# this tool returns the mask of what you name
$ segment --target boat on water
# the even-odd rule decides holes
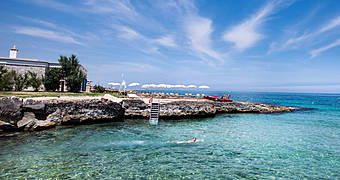
[[[208,95],[203,96],[204,98],[209,100],[223,102],[233,102],[233,100],[230,100],[230,95],[229,93],[227,97],[226,95],[219,97],[215,95],[213,96],[206,96]]]

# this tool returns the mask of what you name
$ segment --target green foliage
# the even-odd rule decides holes
[[[0,90],[4,90],[8,91],[12,90],[15,82],[14,83],[14,79],[15,71],[12,71],[8,72],[8,71],[4,66],[0,66]]]
[[[15,72],[14,77],[14,83],[15,91],[21,91],[26,88],[28,87],[29,83],[29,79],[28,75],[29,77],[28,73],[22,74],[24,75],[20,74],[19,74]]]
[[[0,90],[3,90],[5,87],[6,83],[5,82],[5,77],[4,79],[5,75],[9,72],[8,71],[4,66],[0,66]]]
[[[40,87],[42,83],[42,79],[44,78],[39,78],[37,75],[37,73],[29,71],[26,73],[28,73],[29,79],[28,81],[29,85],[33,87],[34,89],[34,91],[39,91],[39,87]]]
[[[60,85],[60,81],[62,78],[62,70],[58,68],[50,68],[45,72],[44,83],[44,84],[46,91],[55,91],[59,89]]]
[[[105,88],[99,85],[97,85],[93,86],[93,87],[96,93],[104,93],[105,92]]]
[[[81,84],[86,77],[81,71],[79,67],[80,67],[79,61],[75,55],[71,55],[71,57],[61,56],[60,57],[58,61],[62,67],[61,69],[62,71],[62,78],[65,79],[67,87],[70,92],[79,92],[81,88]]]

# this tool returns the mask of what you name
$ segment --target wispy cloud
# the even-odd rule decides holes
[[[332,19],[324,26],[317,32],[317,34],[325,32],[337,27],[340,26],[340,16],[337,16],[339,17],[334,17],[336,18]]]
[[[40,6],[48,7],[59,11],[62,11],[71,13],[76,12],[75,9],[77,7],[72,7],[66,4],[53,0],[30,0],[32,1],[27,1],[27,2],[36,4]]]
[[[234,43],[235,47],[240,50],[243,50],[247,48],[251,47],[264,37],[264,35],[260,33],[260,28],[261,26],[269,15],[273,12],[274,6],[272,3],[268,3],[267,5],[263,7],[260,11],[257,12],[248,19],[237,25],[225,31],[222,37],[224,41]]]
[[[129,47],[130,46],[134,48],[133,49],[148,55],[163,55],[160,51],[160,46],[162,46],[168,48],[174,48],[178,47],[172,35],[165,35],[158,38],[150,38],[130,27],[118,25],[113,25],[111,26],[115,31],[116,29],[116,37],[117,37],[124,40],[124,42],[128,42]]]
[[[119,62],[115,62],[114,64],[110,64],[94,65],[89,67],[91,67],[93,71],[102,73],[119,72],[147,72],[158,71],[159,69],[158,67],[147,63],[128,62],[121,61]]]
[[[110,14],[115,15],[115,18],[125,19],[128,18],[131,20],[135,18],[139,15],[135,10],[129,0],[108,0],[110,1],[104,0],[87,0],[83,3],[86,7],[86,11],[93,13],[100,14]]]
[[[115,29],[119,31],[118,36],[118,37],[126,39],[131,40],[139,38],[144,38],[141,34],[131,28],[130,28],[126,26],[111,26]]]
[[[321,47],[317,49],[312,50],[310,53],[312,58],[316,57],[317,56],[323,52],[328,50],[329,49],[336,47],[336,46],[340,46],[340,39],[337,39],[336,41],[328,45]]]
[[[222,56],[221,54],[216,51],[212,48],[211,34],[213,31],[212,25],[212,21],[210,19],[201,17],[199,16],[191,16],[193,17],[188,17],[185,22],[185,26],[186,34],[189,40],[190,46],[192,50],[199,54],[198,56],[202,58],[205,55],[207,55],[222,62],[223,61]]]
[[[173,37],[174,36],[169,35],[165,35],[167,36],[164,36],[155,40],[156,42],[164,46],[171,47],[176,47],[177,45]]]
[[[287,50],[296,49],[303,46],[309,46],[313,43],[309,43],[312,41],[316,39],[323,39],[319,37],[325,35],[325,32],[328,32],[340,26],[340,15],[336,17],[329,20],[316,30],[312,32],[308,33],[304,32],[302,35],[298,36],[291,37],[289,38],[283,42],[273,42],[270,47],[268,54],[269,54],[276,51],[282,51]],[[311,53],[312,57],[314,57],[327,50],[331,48],[327,48],[324,50],[322,50],[324,47],[321,48],[318,48],[322,51],[319,52],[314,50],[310,52],[316,51],[314,52],[316,53]],[[316,42],[315,40],[314,43]]]
[[[26,27],[20,26],[16,26],[12,28],[14,28],[14,32],[18,34],[22,34],[32,36],[39,37],[43,38],[60,42],[69,43],[80,45],[82,45],[82,43],[81,43],[70,36],[59,32],[49,30],[33,27]]]
[[[23,20],[27,22],[31,22],[37,24],[43,25],[43,26],[55,29],[57,28],[57,25],[53,23],[45,21],[38,19],[36,19],[28,17],[21,16],[17,16],[18,18]]]

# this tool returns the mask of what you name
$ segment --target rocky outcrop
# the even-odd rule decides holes
[[[122,106],[125,110],[125,114],[124,112],[125,117],[130,118],[143,118],[148,116],[149,115],[149,111],[150,107],[148,104],[144,103],[144,101],[140,100],[125,100],[123,101],[122,102]]]
[[[26,100],[14,97],[6,97],[0,99],[0,131],[5,131],[20,130],[31,131],[47,129],[59,125],[82,124],[88,124],[122,120],[124,115],[124,110],[120,103],[115,102],[105,99],[79,100],[75,101],[71,100],[67,101],[63,100],[61,101],[57,100],[35,101],[30,99]]]
[[[160,117],[164,119],[173,119],[193,117],[202,117],[213,116],[218,113],[273,113],[290,112],[295,110],[295,108],[266,104],[247,102],[233,101],[235,102],[225,102],[203,101],[174,101],[176,102],[165,103],[161,104],[160,111]],[[123,108],[125,108],[125,116],[132,118],[141,118],[139,117],[147,118],[149,115],[149,105],[139,100],[127,100],[123,102]]]
[[[118,121],[123,120],[123,118],[147,118],[149,115],[150,105],[141,100],[132,99],[128,100],[123,100],[109,95],[99,99],[76,99],[60,100],[56,99],[42,100],[23,99],[15,97],[5,97],[0,99],[0,131],[24,130],[29,131],[42,130],[61,125],[91,124],[96,123]],[[237,101],[231,102],[224,102],[204,101],[174,101],[166,103],[161,103],[160,110],[160,115],[161,119],[173,119],[195,117],[202,117],[213,116],[219,113],[273,113],[290,112],[296,110],[296,108],[257,103]]]
[[[22,119],[23,115],[22,111],[23,101],[21,98],[16,97],[12,96],[13,97],[4,97],[0,99],[0,121],[2,121],[6,123],[15,124],[20,120]]]
[[[54,100],[45,102],[45,112],[51,116],[47,118],[54,118],[59,120],[61,124],[84,124],[100,122],[113,121],[119,120],[123,119],[124,114],[124,110],[120,103],[113,102],[106,99],[100,100],[76,101],[60,101]]]

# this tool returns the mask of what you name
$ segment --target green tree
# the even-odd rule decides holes
[[[28,81],[29,85],[33,87],[34,89],[34,91],[38,91],[40,86],[41,86],[42,82],[42,78],[43,80],[42,76],[40,79],[37,74],[37,73],[29,71],[28,70],[29,79]]]
[[[80,65],[78,60],[76,56],[72,54],[71,57],[61,56],[60,57],[59,62],[62,67],[61,69],[62,71],[62,75],[63,79],[65,79],[68,90],[72,92],[79,92],[81,88],[81,84],[84,80],[86,77],[82,72],[80,69]]]
[[[22,74],[24,75],[15,72],[14,77],[14,83],[15,91],[21,91],[25,88],[27,88],[29,84],[28,79],[29,81],[28,73]]]
[[[4,90],[6,84],[5,83],[5,77],[4,79],[5,75],[9,72],[8,71],[4,66],[0,66],[0,90]]]
[[[55,91],[59,89],[60,85],[60,81],[62,78],[62,70],[58,68],[50,68],[45,72],[44,83],[44,84],[46,91]]]
[[[13,89],[14,83],[14,79],[15,71],[12,71],[8,72],[8,71],[4,66],[0,66],[0,90],[4,90],[8,91]]]

